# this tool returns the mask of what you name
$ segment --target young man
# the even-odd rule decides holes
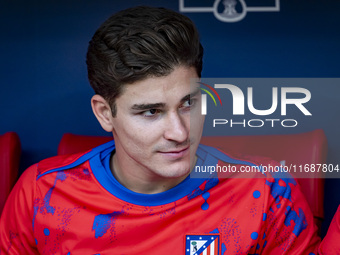
[[[112,133],[115,140],[84,153],[56,157],[42,161],[25,171],[10,195],[1,219],[1,254],[148,254],[315,254],[319,242],[311,213],[294,180],[256,173],[250,178],[240,178],[235,174],[223,177],[190,178],[190,173],[195,165],[202,166],[217,165],[224,166],[233,165],[239,169],[241,165],[274,164],[270,161],[248,157],[247,160],[235,159],[216,149],[198,144],[202,134],[204,118],[200,113],[201,109],[200,95],[197,86],[191,86],[191,80],[201,77],[203,51],[196,28],[188,18],[173,11],[160,8],[138,7],[122,11],[109,18],[97,31],[90,42],[87,57],[89,80],[96,93],[91,100],[93,111],[104,130]]]

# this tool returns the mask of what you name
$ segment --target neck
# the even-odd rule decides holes
[[[146,169],[142,170],[142,176],[140,171],[134,171],[132,166],[125,166],[123,167],[120,163],[119,158],[116,153],[115,153],[111,159],[110,164],[111,171],[114,176],[118,182],[128,189],[137,193],[148,194],[154,194],[163,192],[168,190],[174,187],[184,180],[190,173],[180,177],[172,178],[167,178],[162,176],[158,176],[152,173]],[[132,171],[128,171],[126,168],[132,169]],[[138,166],[142,168],[144,166]],[[124,172],[124,168],[126,169]]]

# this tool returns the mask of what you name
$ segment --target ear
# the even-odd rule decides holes
[[[93,96],[91,100],[91,104],[93,112],[103,129],[108,132],[112,132],[113,130],[113,124],[112,120],[113,118],[111,108],[110,106],[105,99],[101,96],[97,94]]]

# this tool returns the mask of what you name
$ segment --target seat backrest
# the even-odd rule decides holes
[[[94,136],[78,135],[69,133],[65,133],[62,137],[58,147],[58,155],[72,154],[88,150],[105,143],[113,139],[111,135],[111,137],[107,136]]]
[[[219,148],[232,154],[245,154],[269,157],[288,166],[298,166],[307,164],[307,168],[311,164],[321,164],[326,163],[327,151],[327,140],[323,130],[318,129],[310,132],[296,134],[274,135],[229,136],[216,136],[202,137],[201,143]],[[307,178],[299,178],[297,179],[313,213],[316,223],[320,228],[324,215],[323,203],[324,197],[324,180],[320,174],[311,172]],[[78,152],[90,149],[105,142],[112,140],[113,137],[80,136],[82,135],[65,134],[62,138],[58,148],[58,154],[65,154]]]
[[[19,137],[15,132],[8,132],[0,136],[0,215],[4,205],[9,194],[17,179],[20,161],[21,151],[21,145]]]

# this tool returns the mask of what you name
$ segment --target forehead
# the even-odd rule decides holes
[[[182,99],[186,95],[194,93],[198,87],[192,86],[193,80],[197,80],[198,78],[197,74],[195,69],[191,67],[176,67],[169,75],[160,77],[152,77],[130,84],[125,85],[123,92],[118,99],[118,101],[124,100],[125,101],[132,104],[141,103],[170,102]]]

